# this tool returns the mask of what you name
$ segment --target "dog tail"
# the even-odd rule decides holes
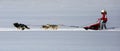
[[[25,25],[25,28],[30,29],[29,27]]]

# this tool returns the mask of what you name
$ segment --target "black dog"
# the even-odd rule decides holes
[[[27,25],[19,23],[13,23],[14,26],[18,29],[24,30],[25,29],[30,29]]]

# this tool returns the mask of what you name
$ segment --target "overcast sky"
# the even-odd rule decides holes
[[[69,16],[67,15],[75,16],[77,15],[78,16],[86,14],[84,13],[89,14],[88,12],[93,12],[93,13],[97,11],[99,12],[101,9],[112,10],[116,11],[115,10],[119,11],[120,7],[119,5],[120,1],[118,0],[96,0],[98,1],[94,0],[0,0],[0,16],[5,16],[7,14],[9,16],[13,16],[15,14],[20,16],[21,15],[32,15],[30,14],[35,15],[39,15],[37,16],[41,15],[46,16],[44,15],[53,16],[55,15],[60,16],[66,16],[64,15]],[[79,14],[82,13],[84,14]],[[111,8],[113,9],[110,9]]]

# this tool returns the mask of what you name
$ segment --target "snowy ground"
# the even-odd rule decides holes
[[[120,51],[120,34],[119,34],[120,32],[113,32],[103,31],[105,32],[101,31],[96,31],[92,32],[86,31],[64,31],[66,32],[60,31],[56,31],[58,32],[54,31],[54,32],[49,31],[45,32],[47,31],[39,31],[23,32],[25,31],[20,32],[12,31],[13,32],[9,31],[11,32],[0,32],[0,51]]]
[[[120,31],[120,28],[112,29],[108,29],[104,30],[106,29],[100,30],[89,30],[91,29],[87,30],[86,30],[82,28],[60,28],[56,30],[50,29],[37,28],[34,28],[22,30],[14,28],[0,28],[0,31]]]

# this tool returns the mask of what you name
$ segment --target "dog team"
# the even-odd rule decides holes
[[[13,22],[14,27],[17,27],[15,28],[22,30],[29,29],[31,28],[26,25],[21,23],[16,23],[18,22],[14,23]],[[48,24],[44,25],[42,25],[42,28],[46,29],[44,30],[50,29],[57,30],[58,29],[58,25]]]
[[[95,30],[102,30],[103,28],[107,29],[106,24],[108,20],[106,14],[107,16],[107,11],[105,10],[101,10],[101,12],[102,18],[99,18],[97,23],[93,24],[92,24],[88,26],[82,27],[86,30],[90,29]],[[14,26],[18,29],[24,30],[25,29],[30,29],[27,25],[19,23],[13,23]],[[59,26],[57,25],[49,24],[45,24],[47,25],[42,25],[42,28],[46,29],[50,29],[57,30]]]

